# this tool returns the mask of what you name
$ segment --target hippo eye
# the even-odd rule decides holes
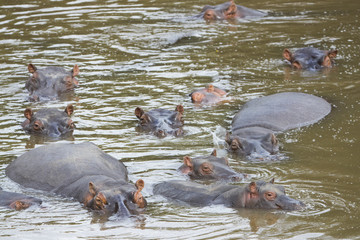
[[[270,201],[273,201],[276,197],[276,193],[272,192],[266,192],[265,194],[265,198]]]
[[[34,130],[38,131],[42,129],[42,127],[40,123],[36,122],[35,122],[33,126]]]

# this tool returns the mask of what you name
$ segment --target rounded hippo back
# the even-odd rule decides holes
[[[119,180],[128,181],[128,175],[127,170],[124,164],[108,154],[104,152],[95,145],[89,142],[85,142],[80,144],[62,143],[51,144],[34,149],[20,156],[11,163],[6,169],[6,173],[9,178],[26,187],[50,191],[61,186],[71,184],[83,176],[100,175],[107,176]]]
[[[235,116],[232,123],[232,129],[233,133],[238,129],[253,127],[261,127],[280,132],[287,130],[301,127],[315,123],[330,113],[331,109],[331,105],[325,100],[319,97],[312,95],[303,93],[291,92],[284,92],[252,100],[246,103],[242,108]]]

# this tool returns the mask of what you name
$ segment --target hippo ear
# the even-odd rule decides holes
[[[144,188],[144,181],[142,179],[138,179],[135,184],[135,185],[139,192],[140,191]]]
[[[274,178],[272,178],[269,182],[269,183],[274,184]]]
[[[230,6],[228,7],[224,13],[227,19],[228,18],[234,17],[237,11],[237,7],[234,1],[235,0],[231,0],[230,2]]]
[[[278,144],[278,141],[276,137],[273,133],[270,133],[265,137],[267,141],[270,141],[273,146]]]
[[[251,182],[248,186],[248,189],[250,193],[250,198],[258,198],[258,193],[257,186],[255,182]]]
[[[176,111],[182,114],[184,113],[184,109],[182,105],[177,105],[175,111]]]
[[[26,117],[28,120],[32,120],[31,119],[33,115],[32,109],[31,108],[27,108],[24,112],[25,119]]]
[[[28,64],[28,71],[31,73],[33,73],[38,69],[34,66],[36,65],[30,64]]]
[[[207,88],[207,92],[214,92],[215,89],[213,85],[211,83]]]
[[[139,107],[138,106],[135,110],[135,115],[136,115],[139,120],[144,113],[143,109]]]
[[[95,185],[94,186],[93,182],[89,182],[89,191],[90,193],[93,197],[96,196],[97,192]]]
[[[211,155],[216,157],[217,156],[217,152],[216,149],[214,149],[211,154]]]
[[[79,68],[77,64],[75,64],[72,71],[72,76],[74,77],[78,75],[79,73]]]
[[[290,62],[292,61],[292,54],[287,48],[283,50],[283,57]]]
[[[74,108],[72,104],[68,104],[66,108],[65,107],[65,111],[69,117],[70,116],[73,114],[74,110]]]
[[[183,159],[184,163],[184,165],[188,167],[192,170],[193,168],[193,164],[192,160],[189,156],[185,156]]]
[[[302,68],[301,64],[297,61],[294,61],[292,64],[292,66],[296,69],[302,69]]]
[[[337,50],[335,49],[336,50],[332,50],[328,51],[327,57],[328,55],[330,59],[331,59],[335,58],[337,54]]]

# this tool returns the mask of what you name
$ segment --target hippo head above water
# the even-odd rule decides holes
[[[34,101],[47,100],[57,99],[61,93],[66,92],[73,89],[78,86],[78,82],[75,77],[79,74],[79,68],[76,64],[71,71],[67,71],[61,67],[56,67],[52,66],[41,69],[39,69],[32,64],[28,64],[28,71],[32,74],[26,82],[25,87],[30,93],[30,100]]]
[[[214,104],[219,102],[222,101],[222,97],[226,95],[226,92],[218,88],[217,88],[210,84],[209,86],[205,88],[199,89],[191,93],[190,96],[193,103],[198,104]]]
[[[154,133],[157,137],[164,137],[170,135],[179,136],[183,134],[182,127],[184,123],[183,118],[183,114],[184,110],[182,105],[178,105],[174,111],[167,110],[163,109],[156,109],[146,112],[138,106],[135,110],[136,117],[140,120],[139,127],[141,130]]]
[[[251,182],[246,188],[245,192],[246,192],[245,196],[241,194],[242,198],[245,198],[245,207],[250,208],[272,209],[291,210],[301,210],[305,208],[305,204],[303,202],[293,199],[289,197],[285,194],[285,189],[283,186],[274,184],[274,178],[270,182],[260,181],[255,182]],[[238,203],[235,200],[233,203],[237,208],[236,204],[244,204],[243,200],[239,200]]]
[[[35,134],[54,138],[61,137],[73,132],[75,126],[73,122],[70,117],[74,111],[73,105],[69,104],[65,109],[65,111],[61,111],[57,109],[53,108],[48,108],[39,110],[35,113],[28,107],[24,112],[26,119],[22,124],[23,129],[29,134]]]
[[[245,137],[240,137],[238,134],[232,135],[229,133],[227,133],[225,141],[228,145],[229,152],[233,153],[240,156],[245,156],[253,154],[257,154],[260,156],[264,156],[276,154],[278,151],[278,141],[273,133],[267,132],[269,133],[262,133],[262,129],[258,129],[260,130],[255,134],[255,130],[253,133],[246,133],[240,134]],[[245,131],[251,131],[251,129],[245,129]]]
[[[219,158],[216,156],[217,154],[215,149],[210,156],[203,156],[192,158],[188,156],[184,156],[184,162],[182,166],[180,166],[178,170],[182,173],[187,175],[193,179],[230,179],[235,181],[243,179],[245,176],[244,174],[240,174],[231,169],[228,164],[228,160],[225,157]]]
[[[334,63],[334,59],[337,54],[337,50],[319,50],[315,48],[309,47],[305,47],[307,48],[302,48],[297,50],[293,53],[286,49],[283,52],[283,57],[290,63],[293,68],[297,69],[318,70],[316,69],[327,68],[332,67]]]
[[[197,17],[201,17],[205,19],[207,21],[224,20],[228,20],[232,19],[250,17],[261,17],[266,15],[265,13],[238,5],[235,4],[234,0],[230,0],[230,1],[225,3],[213,6],[209,5],[205,6],[202,11]]]
[[[85,196],[83,202],[85,206],[91,209],[96,211],[100,211],[104,212],[108,214],[113,214],[115,213],[119,216],[129,216],[133,214],[137,214],[143,211],[147,205],[147,202],[140,191],[144,188],[144,181],[140,178],[135,184],[135,189],[132,185],[125,183],[120,185],[119,182],[107,182],[101,183],[97,187],[93,182],[89,182],[89,188],[88,192]]]

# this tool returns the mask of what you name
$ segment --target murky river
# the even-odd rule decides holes
[[[330,239],[352,239],[360,237],[360,195],[359,190],[360,120],[360,2],[352,0],[334,0],[290,1],[279,0],[243,1],[241,5],[269,12],[268,16],[260,19],[207,24],[202,20],[187,19],[199,12],[205,4],[219,4],[223,1],[107,0],[45,0],[1,0],[0,13],[0,150],[0,186],[5,190],[23,193],[43,199],[42,208],[32,208],[19,212],[0,207],[0,237],[4,239]],[[208,155],[215,148],[224,156],[224,133],[230,129],[232,117],[247,100],[284,91],[304,92],[322,97],[332,104],[332,113],[317,124],[277,135],[282,147],[280,160],[267,162],[254,162],[244,158],[229,157],[230,166],[240,172],[251,174],[253,180],[275,178],[276,182],[285,186],[289,196],[303,201],[307,206],[307,210],[291,212],[254,210],[236,210],[220,206],[198,208],[174,203],[152,194],[153,184],[168,179],[186,179],[176,171],[185,155],[195,156]],[[124,162],[128,168],[130,180],[144,179],[146,185],[143,192],[149,203],[145,214],[125,220],[111,219],[107,221],[95,216],[77,202],[39,191],[23,188],[6,177],[5,168],[14,158],[35,147],[47,144],[35,141],[23,132],[20,125],[24,119],[23,112],[28,106],[36,110],[46,107],[64,108],[70,102],[76,107],[73,119],[76,123],[73,142],[91,141],[108,153]],[[39,67],[52,65],[63,66],[70,70],[75,63],[80,66],[79,87],[76,92],[58,101],[32,103],[27,100],[28,93],[24,87],[28,74],[27,63],[32,63]],[[138,105],[146,110],[157,108],[174,109],[177,104],[183,104],[186,136],[180,138],[168,137],[162,139],[135,131],[137,120],[133,111]],[[336,66],[329,71],[314,72],[294,71],[287,67],[282,58],[283,48],[295,49],[309,45],[323,49],[337,49]],[[187,96],[191,91],[211,83],[228,91],[231,101],[213,107],[195,107]]]

